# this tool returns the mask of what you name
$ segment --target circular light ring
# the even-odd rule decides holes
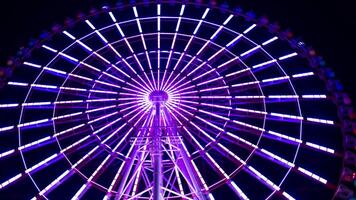
[[[35,49],[17,69],[13,78],[5,89],[18,91],[13,96],[5,97],[0,107],[9,113],[10,118],[0,130],[5,135],[18,134],[18,143],[8,144],[0,155],[4,163],[13,156],[21,156],[25,169],[8,175],[3,181],[0,188],[4,189],[29,177],[40,196],[48,199],[61,184],[75,184],[76,192],[68,195],[82,197],[95,188],[106,197],[120,196],[118,188],[121,164],[133,159],[138,167],[138,157],[130,158],[131,147],[135,146],[135,138],[151,123],[150,112],[153,105],[148,96],[155,90],[165,91],[169,97],[165,105],[176,124],[191,161],[197,168],[190,169],[201,175],[201,181],[204,185],[202,192],[209,198],[218,198],[227,192],[225,187],[230,187],[230,192],[242,199],[281,197],[289,199],[304,197],[310,197],[310,193],[301,194],[293,181],[304,181],[316,184],[325,191],[325,196],[330,198],[338,181],[337,171],[341,166],[340,158],[341,146],[331,140],[342,138],[335,111],[325,87],[306,58],[286,41],[242,15],[236,15],[213,8],[202,6],[168,4],[162,3],[106,10],[77,23],[43,43],[41,49]],[[134,196],[145,190],[144,181],[138,178],[138,187],[127,193],[126,197]],[[51,168],[56,171],[50,179],[44,180],[38,175]],[[179,191],[191,199],[193,194],[187,185]],[[335,171],[331,173],[323,168],[324,162],[334,166]],[[70,181],[76,175],[82,176],[82,181]],[[307,154],[319,162],[311,164]],[[14,103],[4,103],[10,99],[15,99]],[[248,188],[259,188],[258,193]],[[317,134],[324,131],[328,136]]]

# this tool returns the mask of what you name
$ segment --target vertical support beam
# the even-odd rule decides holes
[[[194,197],[195,195],[194,199],[201,200],[203,200],[208,199],[205,193],[204,195],[202,191],[204,187],[202,182],[201,181],[192,164],[189,157],[186,152],[184,148],[180,142],[176,142],[175,146],[178,146],[179,150],[180,148],[179,153],[182,158],[184,158],[179,161],[177,161],[178,166],[177,167],[181,168],[181,169],[184,174],[185,170],[187,172],[186,177],[186,181],[190,181],[193,186],[195,190]],[[179,136],[177,131],[177,127],[175,123],[173,121],[167,109],[168,108],[163,107],[163,112],[165,113],[167,120],[167,126],[171,128],[166,129],[169,130],[171,136],[175,137]],[[173,139],[174,142],[177,139]]]
[[[155,117],[153,133],[152,142],[152,150],[153,170],[153,199],[156,200],[161,200],[162,190],[161,192],[162,184],[162,168],[161,163],[162,165],[161,144],[161,121],[160,117],[161,103],[160,101],[156,101],[155,103],[154,101],[156,111],[155,113]]]

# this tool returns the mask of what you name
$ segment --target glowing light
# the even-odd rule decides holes
[[[295,52],[278,58],[279,60],[283,60],[299,55]]]
[[[243,34],[246,34],[252,30],[258,25],[254,24],[252,25],[244,31],[243,30]]]

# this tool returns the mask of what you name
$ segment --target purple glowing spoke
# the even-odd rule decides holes
[[[140,33],[141,39],[145,52],[151,74],[153,85],[147,76],[143,69],[142,70],[145,75],[145,76],[149,82],[151,86],[152,90],[157,89],[156,83],[152,69],[150,58],[148,55],[148,52],[146,44],[142,30],[140,21],[136,7],[134,5],[133,10],[134,14],[136,19],[137,25],[138,28]],[[121,29],[117,23],[117,28],[119,29],[121,34],[124,38],[127,45],[131,50],[132,53],[134,53],[130,45],[127,41]],[[137,61],[138,63],[138,61],[137,57],[135,57]]]
[[[87,46],[82,42],[80,40],[76,40],[80,45],[94,54],[98,57],[103,61],[108,64],[115,69],[138,84],[140,86],[144,88],[142,85],[120,69],[103,57],[95,52],[93,52],[93,50]],[[115,54],[119,56],[119,57],[131,70],[134,74],[138,74],[136,72],[118,52],[114,48],[111,44],[107,44],[108,43],[104,36],[98,31],[96,29],[91,23],[91,22],[87,20],[87,23],[94,31],[95,29],[95,33],[99,35],[101,39],[105,42]],[[70,34],[66,31],[63,33],[65,34],[72,39],[75,39],[75,37]],[[148,87],[146,88],[150,88],[143,79],[139,76],[138,76],[141,81]],[[136,60],[141,67],[142,69],[142,65],[139,62],[137,58],[135,56]],[[126,43],[128,43],[124,35],[123,34],[124,40],[125,38]],[[82,62],[80,62],[87,66],[89,66],[88,65]],[[113,76],[106,73],[105,72],[106,75],[111,76]],[[116,23],[118,27],[119,28],[120,28],[118,24]],[[142,70],[145,75],[143,68]],[[146,75],[147,80],[149,80],[147,77]],[[130,45],[130,49],[132,49]],[[48,48],[46,45],[45,48],[46,46],[48,50]],[[121,79],[118,80],[122,81]]]
[[[177,34],[179,30],[182,17],[183,13],[184,14],[185,7],[184,3],[181,7],[179,16],[176,27],[173,40],[170,49],[169,57],[168,57],[166,66],[162,80],[162,84],[161,85],[160,90],[163,90],[163,88],[166,84],[164,80],[167,72],[168,66],[169,68],[170,61],[172,54],[173,51],[175,46]]]
[[[196,56],[194,56],[182,70],[182,73],[193,61],[203,50],[210,42],[210,40],[214,39],[219,32],[220,32],[223,27],[222,24],[218,29],[205,44],[197,53]],[[226,48],[224,47],[222,48],[210,57],[208,59],[193,70],[186,75],[189,76],[208,62],[212,60],[218,55],[223,52]],[[261,47],[259,46],[256,47],[258,48],[254,48],[241,54],[240,56],[243,57],[253,51],[258,50],[256,49]],[[239,38],[235,39],[228,44],[227,47],[231,47]],[[245,30],[244,33],[245,34],[251,30],[256,26],[254,25],[252,25],[252,26]],[[232,17],[231,18],[231,14],[225,21],[223,25],[226,25]],[[238,58],[239,57],[236,57],[227,62],[228,63]],[[182,81],[184,79],[181,79],[178,83]],[[181,74],[179,73],[177,76],[178,76]],[[176,78],[172,79],[175,80]],[[218,68],[221,66],[217,67]],[[176,85],[172,86],[173,87]],[[225,65],[224,63],[223,65]]]
[[[178,65],[179,65],[182,58],[185,54],[187,49],[190,47],[191,42],[194,38],[202,23],[208,13],[210,9],[208,7],[204,12],[195,29],[193,33],[185,47],[184,51],[181,55],[178,61],[172,71],[168,79],[167,80],[166,84],[163,86],[163,90],[164,90],[173,82],[169,83],[169,81],[171,76],[172,76],[176,69]],[[177,78],[178,74],[174,79],[173,81]]]

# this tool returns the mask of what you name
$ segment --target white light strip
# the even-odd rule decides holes
[[[302,143],[302,140],[295,138],[285,135],[272,131],[268,131],[269,134],[285,139],[291,141],[299,143]]]
[[[229,16],[223,23],[224,26],[232,19],[234,15],[232,14],[229,15]]]
[[[317,98],[327,98],[327,96],[325,95],[302,95],[302,98],[307,98],[305,99],[312,98],[310,99]]]
[[[309,142],[306,142],[306,145],[312,147],[316,149],[320,149],[319,150],[334,154],[335,152],[335,150],[322,146]]]
[[[333,121],[329,120],[314,118],[307,118],[307,121],[315,122],[320,123],[329,124],[333,125],[335,123]]]
[[[301,116],[290,115],[278,113],[272,113],[274,112],[270,113],[271,116],[275,116],[279,117],[292,119],[303,120],[303,117]]]
[[[303,73],[292,75],[293,78],[297,78],[302,77],[315,75],[314,74],[313,72],[305,72],[307,73]]]
[[[239,198],[240,197],[244,200],[249,200],[249,199],[243,192],[236,184],[234,181],[230,181],[230,183],[233,187],[235,191],[239,194]]]
[[[288,79],[291,77],[287,76],[282,76],[284,77],[279,77],[267,79],[262,80],[262,82],[270,82],[282,80]]]
[[[276,59],[272,59],[274,60],[267,61],[253,66],[251,67],[255,69],[256,68],[262,67],[276,62],[278,61]]]
[[[262,46],[258,45],[253,48],[241,54],[240,57],[243,57],[247,55],[260,48]]]
[[[54,72],[60,74],[66,75],[67,73],[65,71],[59,70],[52,68],[44,67],[43,69]]]
[[[46,45],[42,45],[42,47],[52,52],[57,53],[58,51],[57,50],[50,47]]]
[[[309,171],[301,167],[298,167],[298,170],[303,173],[315,179],[316,180],[320,181],[321,183],[326,184],[327,182],[327,180],[313,173],[312,173]]]
[[[79,62],[79,60],[62,52],[59,52],[58,54],[69,59],[70,60],[71,60],[75,62]]]
[[[63,31],[64,34],[73,40],[77,39],[73,36],[73,35],[66,31]]]
[[[0,108],[5,108],[16,107],[20,105],[17,103],[13,103],[9,104],[0,104]]]
[[[249,169],[256,175],[260,178],[266,183],[269,185],[275,190],[279,191],[280,189],[280,187],[275,184],[262,174],[258,171],[252,167],[250,166],[248,166],[248,170]]]
[[[94,25],[88,20],[85,20],[85,21],[90,27],[91,28],[94,30],[96,29]]]
[[[239,35],[227,44],[226,47],[228,47],[232,45],[233,44],[242,37],[244,36],[241,34]]]
[[[283,60],[299,55],[295,52],[278,58],[279,60]]]
[[[21,172],[20,174],[18,174],[15,176],[4,182],[0,184],[0,189],[1,189],[13,182],[22,177],[22,176]]]
[[[12,81],[8,82],[8,85],[21,86],[28,86],[28,83],[17,82],[13,82]]]
[[[207,15],[210,9],[208,8],[207,7],[202,17],[202,19],[206,19],[205,18]]]
[[[294,167],[295,165],[295,164],[284,159],[279,156],[276,155],[264,149],[261,149],[261,151],[274,159],[278,160],[283,163],[291,167]]]
[[[278,37],[276,36],[262,43],[262,46],[265,46],[269,44],[278,39]]]
[[[252,25],[243,32],[243,34],[246,34],[256,27],[256,24],[254,24]]]
[[[40,65],[28,62],[24,62],[23,64],[29,66],[37,68],[41,68],[43,66]]]
[[[112,12],[109,12],[109,14],[111,18],[114,23],[117,21],[115,17]]]
[[[133,6],[133,11],[136,18],[138,18],[138,15],[137,11],[136,6]]]
[[[285,192],[284,192],[281,194],[289,200],[295,200],[295,198],[294,198],[287,193]]]

